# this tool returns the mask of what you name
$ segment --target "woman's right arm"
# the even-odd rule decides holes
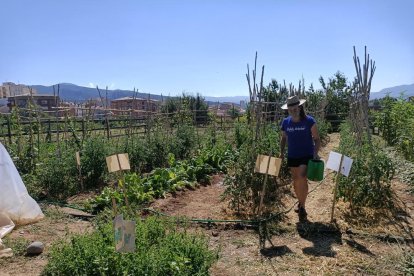
[[[280,158],[283,159],[284,159],[285,148],[286,144],[287,138],[285,131],[281,131],[280,148]]]

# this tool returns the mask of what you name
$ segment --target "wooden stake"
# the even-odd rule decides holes
[[[84,191],[83,181],[82,174],[80,159],[80,153],[78,152],[75,153],[77,166],[78,169],[79,177],[81,188],[82,191]]]
[[[266,172],[264,181],[261,194],[260,202],[259,206],[258,215],[261,216],[262,212],[262,208],[264,196],[266,188],[266,185],[268,177],[268,173],[270,164],[271,157],[270,154],[268,160],[267,165]]]
[[[119,181],[122,181],[123,185],[122,188],[124,195],[125,202],[127,207],[130,208],[129,202],[127,196],[126,192],[125,178],[121,165],[119,158],[119,156],[117,153],[117,159],[120,170],[118,171],[119,173],[120,178],[118,182],[118,187],[119,185]]]
[[[342,153],[339,168],[336,176],[335,185],[333,194],[334,194],[333,198],[333,202],[331,212],[331,222],[333,222],[334,210],[335,205],[336,201],[336,193],[339,180],[339,176],[342,168],[342,165],[344,156]]]

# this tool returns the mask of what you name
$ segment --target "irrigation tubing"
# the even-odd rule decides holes
[[[284,211],[273,214],[266,218],[257,220],[223,220],[192,218],[194,219],[181,218],[184,221],[199,223],[205,223],[209,224],[216,223],[238,223],[253,226],[259,226],[261,223],[270,221],[279,216],[290,212],[298,202],[297,200],[290,208]],[[346,233],[351,236],[353,235],[365,237],[373,237],[383,241],[394,242],[399,242],[414,243],[414,239],[400,236],[388,235],[373,235],[368,233],[362,232],[356,232],[351,229],[347,229]],[[80,207],[76,205],[68,204],[63,202],[51,201],[38,201],[38,203],[44,204],[57,205],[62,207],[66,207],[86,212],[88,211],[84,208]],[[179,217],[169,215],[158,211],[151,208],[143,208],[139,210],[144,210],[160,216],[163,216],[180,220]],[[313,192],[325,181],[326,177],[335,172],[331,172],[326,174],[323,180],[318,183],[312,190],[308,192],[308,195]]]
[[[197,218],[189,218],[183,219],[190,222],[213,224],[211,223],[238,223],[243,224],[258,225],[261,223],[270,221],[282,215],[290,212],[298,202],[297,200],[289,209],[276,213],[272,214],[268,217],[255,220],[228,220]],[[57,205],[62,207],[66,207],[82,211],[87,212],[87,210],[81,207],[75,205],[69,204],[63,202],[51,201],[40,201],[38,202],[44,204]],[[179,217],[166,214],[151,208],[143,208],[140,210],[144,210],[154,214],[179,220]],[[324,179],[322,180],[310,191],[307,193],[309,194],[316,190],[325,180],[327,176],[334,172],[332,172],[325,175]]]

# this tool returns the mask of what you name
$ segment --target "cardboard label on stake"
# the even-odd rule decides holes
[[[120,250],[119,252],[135,252],[135,224],[136,226],[135,221],[129,220],[124,220],[123,223],[124,228],[123,229],[123,246]]]
[[[125,253],[131,252],[135,252],[136,247],[135,244],[135,228],[136,224],[135,221],[127,220],[123,220],[123,215],[117,215],[114,219],[114,229],[115,251]]]
[[[106,161],[109,173],[110,172],[115,172],[121,170],[130,170],[130,166],[127,152],[123,154],[117,154],[110,156],[106,157]]]
[[[280,169],[282,163],[282,159],[268,156],[264,155],[258,155],[255,166],[255,170],[254,171],[259,173],[266,174],[266,173],[270,175],[277,176],[279,175]],[[268,163],[269,163],[269,167],[267,172],[267,170]],[[270,164],[269,161],[269,157],[270,159]]]
[[[121,214],[122,215],[117,215],[114,219],[114,231],[115,249],[118,253],[119,251],[123,246],[124,240],[123,242],[124,237],[123,228],[123,215]]]
[[[352,166],[353,161],[354,160],[344,155],[341,168],[341,172],[344,176],[348,177]]]

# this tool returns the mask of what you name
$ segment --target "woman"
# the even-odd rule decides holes
[[[282,121],[281,128],[282,132],[280,146],[281,153],[280,158],[284,159],[285,148],[287,140],[288,146],[287,164],[292,174],[294,190],[299,202],[298,208],[294,210],[298,213],[300,221],[307,221],[307,213],[305,207],[306,200],[308,192],[307,165],[309,160],[314,159],[319,159],[318,153],[320,148],[320,140],[315,119],[310,116],[305,114],[303,103],[307,100],[299,100],[298,96],[292,96],[287,99],[287,103],[281,107],[288,110],[289,116]]]

